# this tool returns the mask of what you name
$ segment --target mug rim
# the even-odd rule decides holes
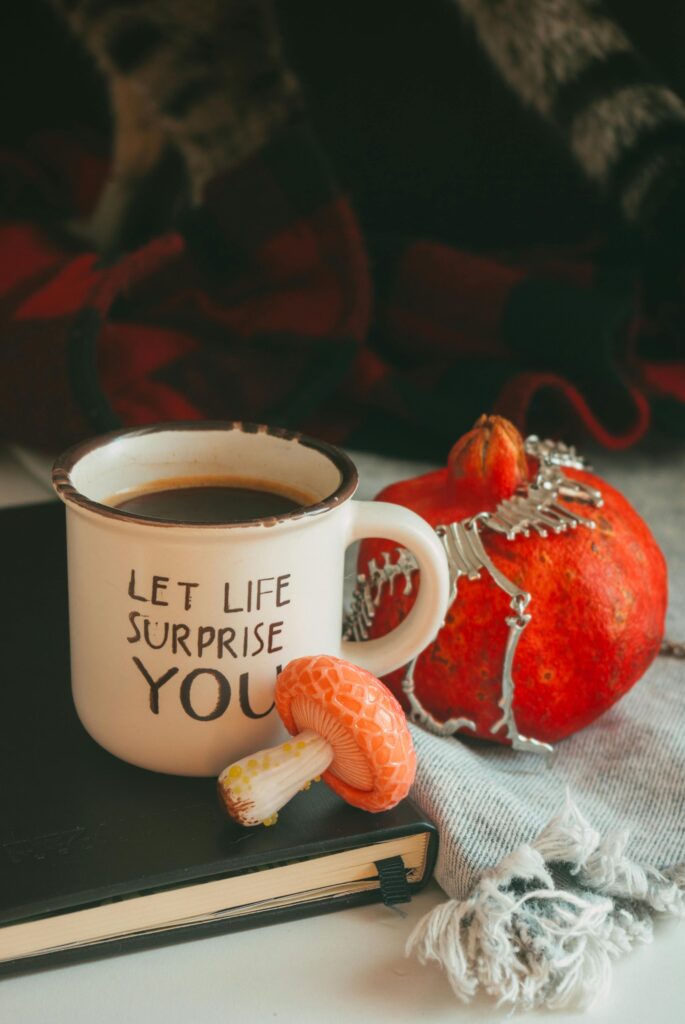
[[[215,420],[190,420],[161,422],[140,427],[123,428],[100,434],[72,445],[57,457],[52,467],[52,485],[58,496],[68,505],[72,505],[111,519],[150,527],[189,528],[204,530],[254,527],[291,522],[319,515],[336,508],[355,493],[358,483],[358,472],[351,458],[341,449],[327,442],[299,432],[280,427],[241,421]],[[315,450],[328,458],[340,472],[340,482],[333,492],[320,501],[285,512],[228,522],[218,521],[201,522],[141,515],[99,502],[83,494],[72,482],[71,473],[83,457],[123,437],[134,437],[166,432],[226,431],[237,430],[247,434],[265,434]]]

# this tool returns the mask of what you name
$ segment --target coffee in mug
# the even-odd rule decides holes
[[[446,558],[440,541],[421,517],[398,505],[353,500],[358,474],[348,455],[331,445],[281,429],[238,423],[185,422],[114,432],[77,445],[58,459],[52,472],[55,489],[66,505],[73,702],[84,726],[98,743],[124,760],[152,770],[185,775],[213,775],[251,751],[276,744],[285,734],[272,700],[276,675],[292,658],[323,653],[344,657],[380,676],[406,663],[433,639],[447,611],[449,587]],[[384,537],[412,550],[420,567],[421,585],[410,615],[387,636],[359,643],[341,638],[344,556],[348,544],[367,536]]]
[[[273,482],[244,480],[232,477],[212,476],[201,478],[190,477],[158,480],[142,489],[111,496],[106,504],[135,514],[169,521],[201,523],[228,523],[274,516],[310,504],[316,500],[314,495],[299,493]]]

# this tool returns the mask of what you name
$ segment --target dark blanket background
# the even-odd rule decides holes
[[[88,60],[40,0],[27,0],[0,10],[3,150],[0,160],[0,437],[52,449],[90,433],[122,423],[205,416],[275,421],[358,447],[439,459],[480,412],[498,410],[526,429],[578,437],[584,433],[608,447],[628,447],[653,428],[681,437],[685,433],[682,311],[677,272],[662,291],[659,270],[583,182],[560,145],[497,79],[449,2],[280,2],[289,53],[307,94],[311,126],[297,126],[251,163],[214,183],[203,208],[106,265],[62,234],[61,223],[91,208],[107,169],[108,112],[104,87]],[[682,94],[683,14],[672,0],[659,0],[647,17],[638,3],[615,5],[638,44]]]

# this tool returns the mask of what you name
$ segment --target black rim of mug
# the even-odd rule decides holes
[[[204,530],[268,526],[300,520],[331,511],[352,496],[357,489],[358,477],[355,465],[346,453],[330,443],[279,427],[235,421],[173,421],[137,428],[126,428],[105,433],[73,445],[57,458],[52,468],[52,484],[59,497],[68,505],[73,505],[105,517],[127,522],[133,522],[150,527],[180,527]],[[340,482],[333,492],[320,501],[272,516],[228,522],[196,522],[139,515],[89,498],[77,489],[72,480],[72,471],[83,457],[118,440],[165,432],[212,432],[238,430],[246,434],[271,436],[315,450],[328,458],[340,473]]]

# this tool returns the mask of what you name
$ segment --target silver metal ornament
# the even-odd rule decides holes
[[[500,534],[510,541],[535,534],[545,539],[581,527],[594,530],[595,522],[566,505],[570,502],[598,508],[603,504],[601,491],[566,475],[564,469],[587,469],[586,461],[572,448],[561,443],[530,436],[525,441],[525,452],[539,461],[536,477],[512,497],[501,502],[492,513],[485,511],[462,521],[436,526],[436,532],[445,549],[451,580],[450,607],[457,597],[459,581],[480,579],[483,572],[509,596],[511,613],[505,620],[508,632],[502,666],[499,706],[503,714],[489,731],[494,735],[503,730],[513,749],[553,756],[554,748],[549,744],[524,735],[518,730],[514,710],[515,683],[513,671],[516,652],[522,634],[531,620],[530,606],[532,595],[522,590],[493,564],[483,544],[482,535],[489,530]],[[367,572],[359,574],[349,610],[344,623],[344,634],[347,639],[362,641],[368,639],[378,606],[386,594],[392,595],[396,581],[401,580],[405,596],[412,592],[418,565],[408,549],[397,548],[394,553],[384,552],[382,566],[374,558],[368,565]],[[424,707],[416,693],[414,675],[419,654],[405,668],[402,687],[411,709],[410,719],[434,734],[448,736],[465,729],[476,730],[475,722],[462,716],[440,722]]]

